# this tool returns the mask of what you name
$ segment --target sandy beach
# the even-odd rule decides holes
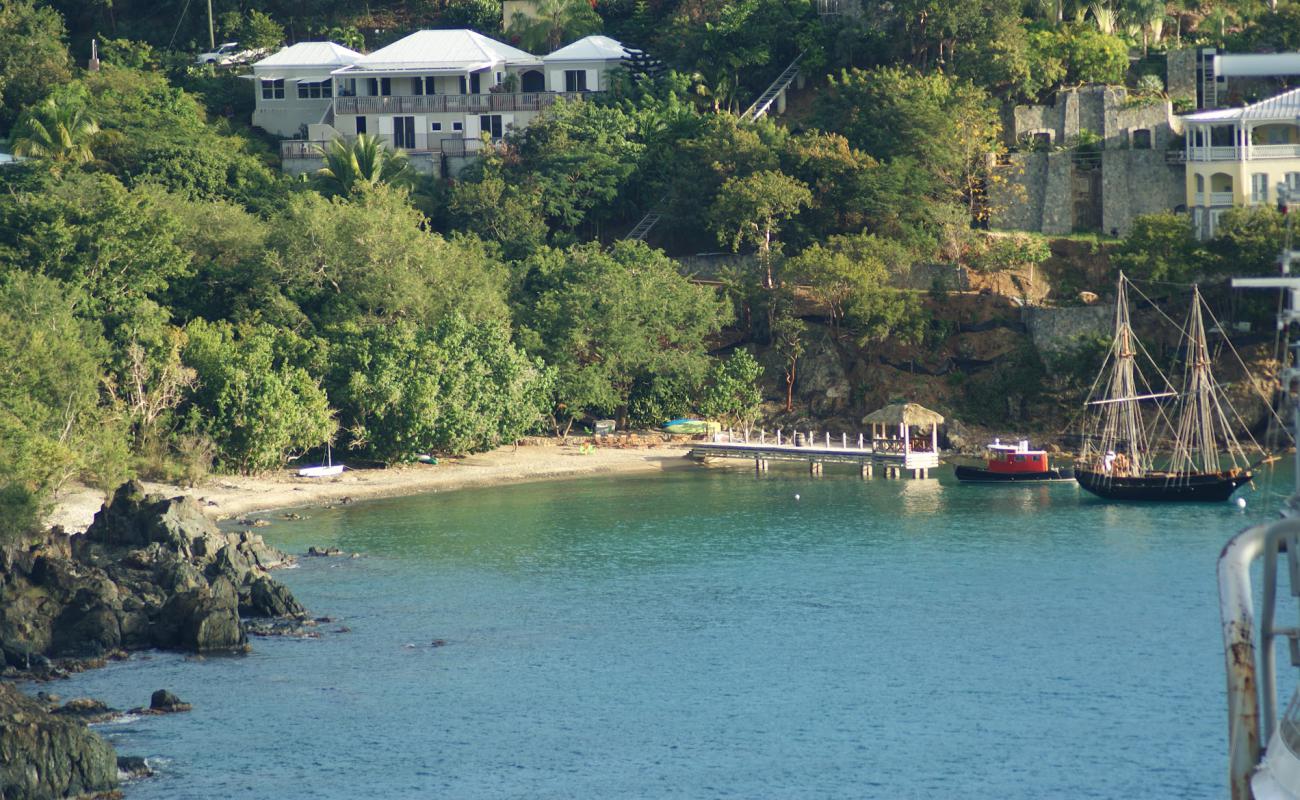
[[[300,478],[291,470],[264,476],[214,475],[197,488],[145,481],[146,490],[170,496],[189,495],[199,500],[214,519],[229,519],[278,509],[338,502],[346,498],[356,500],[599,475],[603,476],[653,472],[692,465],[683,446],[666,444],[653,447],[599,447],[583,453],[578,444],[556,443],[503,448],[459,459],[442,459],[438,465],[415,464],[383,469],[348,470],[338,477],[320,479]],[[100,490],[83,486],[69,486],[58,494],[48,524],[62,526],[69,531],[82,531],[88,526],[106,498]]]

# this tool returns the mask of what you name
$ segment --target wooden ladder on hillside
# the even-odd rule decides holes
[[[750,122],[756,121],[766,114],[775,100],[781,95],[798,76],[799,70],[798,66],[806,51],[801,51],[776,79],[741,116],[742,120]]]

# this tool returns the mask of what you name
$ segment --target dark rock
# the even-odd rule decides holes
[[[106,721],[120,714],[103,702],[92,698],[73,698],[60,707],[54,709],[50,712],[56,715],[78,719],[87,724]]]
[[[74,797],[116,790],[118,780],[116,756],[111,745],[76,719],[47,712],[38,701],[25,695],[10,684],[0,682],[0,787],[6,800]]]
[[[203,515],[202,506],[192,499],[146,495],[139,482],[128,482],[118,489],[83,536],[72,537],[55,529],[25,547],[0,551],[0,669],[29,678],[57,678],[75,662],[50,663],[47,657],[99,659],[82,662],[76,668],[102,663],[102,658],[124,649],[163,648],[194,652],[247,649],[247,638],[239,613],[261,616],[301,618],[306,613],[286,588],[269,578],[267,572],[293,560],[252,532],[222,533]]]
[[[312,557],[340,557],[345,555],[344,551],[335,547],[331,547],[319,548],[315,546],[310,546],[306,555]]]
[[[116,761],[120,779],[134,779],[150,777],[154,774],[145,758],[137,756],[118,756]]]
[[[250,603],[246,610],[248,616],[281,618],[305,616],[305,609],[299,604],[286,587],[268,577],[260,577],[253,581],[250,587]]]
[[[192,705],[181,701],[175,694],[163,689],[154,692],[151,696],[149,710],[156,713],[170,713],[191,711]]]

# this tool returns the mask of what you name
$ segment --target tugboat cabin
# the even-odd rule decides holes
[[[1028,440],[1021,440],[1014,444],[1003,444],[997,438],[993,443],[988,445],[987,467],[990,472],[1002,474],[1044,473],[1049,471],[1048,456],[1044,450],[1030,450]]]

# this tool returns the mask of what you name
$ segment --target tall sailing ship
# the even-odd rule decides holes
[[[1253,479],[1253,467],[1233,429],[1233,422],[1241,422],[1213,375],[1203,316],[1204,299],[1194,286],[1191,308],[1181,334],[1185,353],[1181,391],[1174,388],[1136,336],[1131,325],[1128,304],[1129,280],[1120,274],[1114,334],[1111,349],[1086,404],[1090,419],[1081,462],[1075,469],[1076,480],[1086,490],[1105,499],[1156,501],[1226,501],[1239,487]],[[1264,455],[1252,438],[1250,443]]]

